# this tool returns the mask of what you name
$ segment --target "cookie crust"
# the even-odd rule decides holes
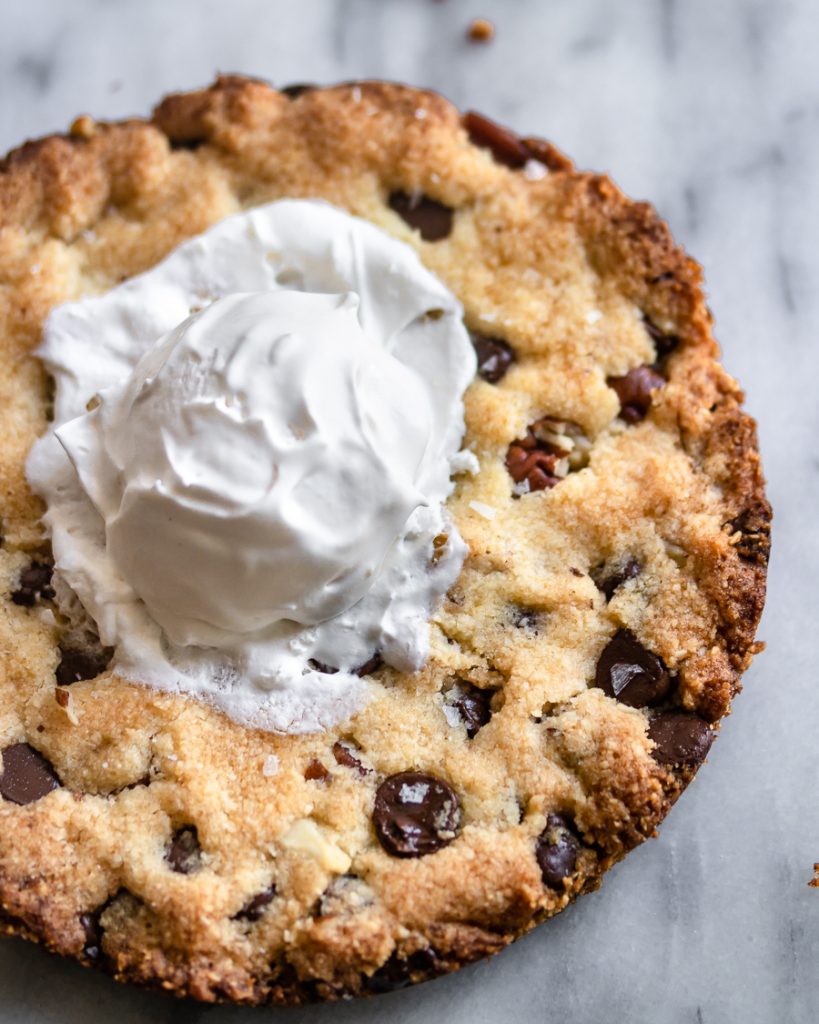
[[[227,75],[205,90],[166,97],[149,120],[102,124],[81,116],[67,134],[25,144],[0,163],[0,319],[3,323],[2,388],[6,418],[0,464],[2,490],[0,748],[28,742],[55,767],[63,786],[24,806],[0,799],[0,928],[128,980],[208,1001],[297,1003],[384,991],[446,972],[487,956],[600,883],[602,873],[655,830],[698,766],[662,763],[648,734],[652,710],[627,706],[593,684],[600,653],[619,629],[634,632],[671,670],[674,706],[718,727],[758,646],[753,639],[764,601],[770,522],[753,421],[741,410],[742,392],[719,364],[699,266],[680,249],[649,204],[632,202],[606,177],[577,171],[551,145],[531,149],[541,160],[514,168],[468,138],[460,113],[438,94],[377,81],[286,94],[256,80]],[[333,735],[279,737],[245,730],[200,704],[122,682],[109,673],[58,688],[54,682],[66,625],[42,596],[20,603],[21,572],[49,554],[38,524],[42,508],[25,483],[24,457],[47,423],[50,385],[32,353],[48,310],[61,301],[101,291],[153,265],[180,242],[230,213],[283,196],[319,196],[370,220],[410,244],[462,300],[470,329],[510,344],[516,359],[498,383],[477,379],[467,396],[467,440],[482,464],[478,476],[461,480],[450,505],[471,551],[461,579],[432,622],[431,664],[411,680],[381,668],[383,695]],[[408,770],[436,771],[459,794],[463,823],[455,840],[427,857],[397,859],[379,845],[371,821],[375,789],[385,777]],[[514,495],[504,460],[509,446],[545,416],[579,424],[592,443],[589,465],[548,491]],[[666,380],[641,422],[622,429],[610,380],[656,360]],[[450,235],[426,242],[388,204],[395,193],[427,197],[454,211]],[[472,736],[443,712],[454,681],[493,691],[491,718]],[[642,571],[605,598],[591,573],[628,555],[639,556]],[[547,883],[537,852],[544,841],[577,854],[561,889]],[[173,870],[175,837],[194,828],[195,870]],[[273,891],[255,917],[247,902]],[[555,812],[563,839],[547,836]],[[497,509],[490,521],[474,505]]]

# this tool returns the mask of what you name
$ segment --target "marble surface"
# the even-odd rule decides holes
[[[609,170],[629,193],[652,198],[679,238],[706,267],[708,288],[727,367],[745,383],[750,411],[758,417],[776,523],[768,605],[761,632],[769,647],[746,677],[746,688],[705,769],[654,840],[635,852],[606,879],[603,888],[493,960],[449,978],[365,1003],[269,1013],[281,1022],[453,1022],[572,1022],[806,1024],[819,1020],[819,892],[806,886],[819,853],[819,634],[813,622],[819,573],[817,406],[819,294],[819,87],[815,53],[819,8],[812,0],[414,0],[234,0],[168,3],[164,0],[7,0],[0,4],[0,152],[30,136],[65,128],[79,111],[110,118],[145,112],[164,91],[207,83],[217,70],[244,71],[283,83],[374,76],[398,78],[438,88],[462,106],[476,107],[524,131],[552,137],[584,166]],[[124,988],[17,941],[0,943],[0,1022],[72,1024],[90,1021],[249,1023],[254,1011],[202,1007]],[[465,42],[465,27],[478,14],[496,21],[496,39],[483,47]]]

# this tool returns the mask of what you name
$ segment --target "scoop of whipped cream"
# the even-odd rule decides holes
[[[284,200],[228,219],[178,249],[157,267],[104,295],[64,305],[50,314],[39,354],[57,381],[54,428],[35,445],[27,465],[31,484],[45,498],[57,574],[96,622],[104,645],[115,646],[118,673],[146,684],[201,696],[244,724],[281,731],[305,731],[329,725],[359,707],[371,685],[355,672],[376,654],[403,671],[417,670],[428,655],[428,618],[437,600],[458,574],[466,549],[444,505],[455,474],[470,462],[459,449],[463,433],[462,394],[474,374],[475,361],[457,300],[408,248],[372,226],[318,201]],[[433,538],[446,535],[447,543],[433,557]]]

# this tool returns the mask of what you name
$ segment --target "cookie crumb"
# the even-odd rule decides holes
[[[469,27],[467,34],[470,41],[474,42],[487,43],[493,39],[495,32],[494,24],[486,18],[474,18]]]

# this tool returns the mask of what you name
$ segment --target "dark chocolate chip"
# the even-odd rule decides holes
[[[366,987],[371,993],[379,994],[394,991],[406,987],[412,983],[432,976],[439,972],[438,960],[431,948],[417,951],[406,958],[402,958],[394,954],[376,971],[365,981]]]
[[[527,428],[526,436],[512,442],[508,449],[505,462],[507,470],[516,484],[527,486],[529,492],[549,489],[561,482],[572,468],[569,461],[574,449],[574,440],[566,433],[571,430],[577,438],[583,435],[577,425],[544,416]],[[570,447],[562,447],[557,439],[565,436]]]
[[[607,383],[617,394],[621,404],[620,416],[628,423],[635,423],[643,419],[648,412],[652,402],[652,392],[664,386],[667,381],[650,366],[644,365],[633,369],[623,376],[608,377]]]
[[[56,671],[56,680],[59,686],[69,685],[78,681],[94,679],[105,671],[113,655],[113,648],[98,645],[78,648],[61,642],[60,647],[61,659]]]
[[[569,171],[573,169],[572,161],[548,140],[536,137],[524,137],[522,141],[528,152],[528,157],[541,163],[554,173]]]
[[[463,117],[463,124],[473,145],[490,150],[496,161],[514,169],[523,167],[530,155],[527,147],[515,132],[474,111],[467,111]]]
[[[55,593],[51,583],[53,567],[47,564],[33,561],[30,566],[21,573],[18,586],[11,596],[13,602],[18,605],[26,607],[33,607],[38,600],[50,600],[54,598]]]
[[[350,670],[351,674],[361,677],[376,672],[383,664],[383,659],[377,651],[373,656],[361,665]],[[335,674],[339,672],[339,668],[331,666],[315,659],[309,659],[308,664],[313,670],[326,674]]]
[[[396,857],[419,857],[436,852],[455,838],[460,824],[461,814],[458,797],[447,783],[433,775],[412,771],[389,776],[376,790],[373,817],[376,833],[383,848]]]
[[[667,334],[660,329],[651,319],[644,315],[643,319],[646,329],[654,343],[658,362],[665,358],[679,346],[679,336]]]
[[[645,648],[629,630],[620,630],[609,642],[601,654],[596,671],[596,683],[606,694],[631,707],[652,706],[662,701],[668,694],[671,688],[671,681],[667,668],[659,657]]]
[[[378,670],[383,664],[383,659],[377,651],[373,656],[364,663],[356,668],[352,670],[354,674],[360,677],[372,674]]]
[[[232,920],[248,922],[254,922],[259,920],[263,915],[265,911],[276,895],[277,889],[275,884],[271,884],[268,888],[257,894],[248,900],[240,910],[233,916]]]
[[[339,740],[334,743],[332,749],[333,754],[337,763],[342,766],[351,768],[357,771],[359,775],[363,777],[371,773],[371,769],[363,765],[356,755],[354,746],[347,741]]]
[[[470,332],[471,339],[476,352],[478,364],[478,376],[490,383],[497,383],[504,377],[515,358],[514,350],[503,340],[482,335],[474,332]]]
[[[79,920],[84,933],[83,953],[89,960],[98,961],[102,954],[101,944],[103,931],[100,920],[105,905],[93,912],[81,914]]]
[[[480,688],[465,680],[459,680],[445,696],[446,703],[457,710],[459,716],[465,727],[468,738],[473,738],[482,727],[488,723],[492,715],[491,702],[494,690]]]
[[[320,760],[314,758],[309,761],[304,771],[304,778],[309,781],[317,781],[326,782],[330,777],[330,773]]]
[[[535,852],[544,884],[559,891],[563,890],[565,880],[573,874],[581,844],[569,823],[562,815],[550,813],[547,818],[545,829],[537,839]]]
[[[291,100],[293,100],[305,93],[315,90],[318,86],[308,83],[295,83],[282,87],[279,91]]]
[[[2,774],[0,774],[0,797],[20,805],[29,804],[45,796],[50,792],[60,787],[61,783],[52,765],[35,749],[27,743],[17,743],[2,750]]]
[[[698,765],[706,758],[714,737],[713,731],[705,721],[695,714],[682,711],[664,711],[651,716],[648,733],[655,745],[653,756],[659,763],[669,766],[678,766],[693,767]]]
[[[453,209],[424,195],[410,195],[401,191],[390,194],[389,205],[412,228],[418,230],[424,240],[432,242],[444,239],[451,233],[453,222]]]
[[[753,564],[766,565],[769,559],[771,542],[770,537],[770,511],[763,507],[756,507],[747,509],[726,524],[731,534],[740,533],[741,537],[735,545],[735,549],[742,559]]]
[[[320,661],[310,658],[308,662],[309,667],[316,671],[325,674],[336,674],[339,670],[338,668],[330,666]]]
[[[174,872],[187,875],[197,871],[201,866],[201,848],[198,838],[197,829],[193,826],[185,826],[175,832],[166,851],[166,860]]]
[[[616,590],[624,583],[639,576],[642,568],[640,562],[633,558],[628,558],[625,562],[613,567],[602,566],[591,573],[592,577],[597,587],[605,595],[607,602],[611,600]]]

